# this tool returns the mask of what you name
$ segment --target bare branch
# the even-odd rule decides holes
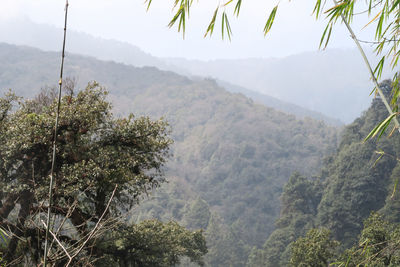
[[[82,244],[80,247],[69,260],[69,261],[66,266],[67,267],[69,266],[72,261],[72,259],[78,255],[86,245],[88,241],[92,238],[95,233],[96,233],[97,229],[101,227],[100,224],[103,218],[106,214],[113,199],[118,186],[117,184],[116,184],[111,196],[103,213],[99,219],[95,226],[92,230],[87,238]]]
[[[58,239],[56,235],[50,230],[48,230],[51,235],[53,236],[53,241],[54,239],[63,250],[66,255],[69,259],[70,261],[72,258],[65,247],[62,244]],[[47,230],[47,226],[46,223],[42,220],[41,221],[42,223]]]

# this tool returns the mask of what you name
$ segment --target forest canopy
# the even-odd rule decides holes
[[[57,138],[57,160],[55,166],[55,184],[51,212],[54,219],[50,226],[53,239],[48,262],[66,265],[83,266],[110,264],[132,264],[136,266],[169,266],[179,262],[181,256],[187,256],[192,261],[202,264],[202,257],[207,251],[204,238],[201,231],[189,231],[175,223],[163,223],[156,221],[145,221],[137,225],[127,223],[123,215],[136,204],[144,196],[164,181],[163,167],[169,155],[169,149],[171,142],[168,125],[164,120],[153,121],[146,117],[136,117],[132,114],[125,118],[114,118],[111,112],[111,105],[106,100],[107,91],[93,81],[83,90],[76,92],[71,87],[65,88],[61,103],[61,113]],[[0,178],[2,202],[0,209],[0,226],[8,232],[9,236],[5,246],[1,249],[4,261],[8,264],[39,264],[43,255],[45,226],[44,220],[48,205],[47,196],[49,175],[51,167],[52,143],[56,100],[55,93],[50,90],[44,90],[32,100],[26,100],[10,92],[0,99]],[[166,241],[164,245],[153,243],[160,238]],[[153,252],[148,251],[147,246],[152,246]]]

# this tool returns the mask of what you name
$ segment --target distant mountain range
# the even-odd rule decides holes
[[[363,63],[362,59],[357,50],[328,50],[317,52],[310,52],[279,59],[249,59],[198,61],[172,58],[164,60],[174,66],[178,66],[193,74],[223,80],[265,94],[272,96],[290,103],[295,103],[304,108],[322,113],[326,116],[339,119],[345,123],[349,123],[368,107],[371,101],[369,93],[374,89],[367,70]],[[386,69],[383,76],[388,78],[391,72]]]
[[[101,39],[81,32],[69,31],[67,41],[67,51],[73,53],[95,57],[102,60],[108,60],[136,66],[154,66],[163,70],[170,70],[188,76],[197,76],[208,77],[218,80],[219,84],[230,90],[241,93],[257,101],[280,110],[294,114],[300,118],[307,116],[324,120],[329,123],[337,124],[339,120],[347,123],[351,121],[367,108],[371,100],[368,93],[373,89],[368,74],[358,53],[354,50],[331,50],[305,53],[284,58],[223,60],[203,61],[172,58],[158,58],[144,52],[136,46],[118,41]],[[0,41],[14,44],[31,46],[50,51],[56,51],[60,50],[62,30],[52,26],[34,23],[28,20],[0,20]],[[386,71],[385,78],[391,73]],[[292,102],[296,106],[289,106]]]

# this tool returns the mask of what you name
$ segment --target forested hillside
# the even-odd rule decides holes
[[[377,265],[381,260],[387,262],[379,265],[370,266],[387,266],[391,261],[389,255],[393,255],[393,260],[398,259],[397,250],[391,250],[390,237],[394,242],[398,242],[396,226],[391,226],[383,220],[393,223],[400,223],[398,210],[399,196],[396,187],[399,171],[399,154],[400,136],[396,133],[389,137],[389,131],[378,140],[363,141],[370,131],[388,115],[379,96],[373,100],[371,107],[351,124],[345,127],[337,152],[324,162],[320,175],[316,178],[307,178],[297,173],[292,175],[289,181],[284,187],[281,197],[281,209],[280,216],[276,223],[277,227],[267,240],[262,250],[253,251],[253,266],[287,266],[292,253],[290,243],[303,236],[312,228],[325,228],[330,230],[331,238],[340,242],[337,256],[346,249],[352,248],[340,259],[351,262],[350,266],[355,266],[357,262],[363,262],[374,261]],[[386,94],[390,94],[391,89],[390,82],[383,82],[382,87]],[[372,254],[357,252],[359,248],[376,252],[376,256],[364,256]],[[373,215],[369,220],[365,221],[373,211],[380,212],[384,217]],[[317,241],[309,236],[304,239],[310,244]],[[378,250],[375,246],[382,246]],[[379,252],[382,248],[386,251]],[[363,237],[359,241],[361,233]]]
[[[307,176],[316,175],[322,163],[322,159],[336,148],[338,137],[338,130],[313,119],[297,120],[295,117],[255,103],[241,94],[228,93],[213,80],[194,80],[169,72],[147,67],[140,68],[68,54],[66,60],[66,76],[76,78],[78,88],[94,79],[107,88],[116,114],[134,113],[139,115],[144,114],[156,119],[163,117],[169,122],[174,143],[172,147],[173,156],[167,165],[166,172],[169,185],[162,188],[158,194],[150,196],[151,201],[144,200],[140,209],[134,209],[128,219],[133,222],[152,217],[177,220],[193,229],[204,228],[209,251],[206,261],[211,266],[244,266],[252,246],[261,246],[274,229],[274,223],[280,212],[279,198],[283,186],[293,172],[297,171]],[[0,48],[0,88],[3,93],[9,88],[26,97],[30,97],[37,93],[41,87],[54,85],[58,72],[58,54],[25,47],[19,47],[2,44]]]

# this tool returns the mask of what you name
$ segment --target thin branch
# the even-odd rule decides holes
[[[53,241],[54,239],[63,250],[66,255],[69,259],[70,261],[72,258],[69,254],[67,250],[58,239],[56,235],[50,230],[48,230],[51,235],[53,236]],[[41,221],[42,223],[47,230],[48,228],[46,224],[42,219]]]
[[[358,39],[356,40],[361,43],[374,44],[379,44],[383,42],[375,41],[369,41]],[[400,40],[396,39],[389,39],[383,38],[385,43],[388,42],[399,42]]]
[[[364,14],[370,12],[370,11],[368,8],[367,10],[361,11],[353,14],[353,16],[355,15],[359,15]],[[376,3],[373,7],[372,5],[371,10],[375,8],[382,3],[380,2]]]
[[[59,236],[58,235],[64,225],[66,221],[71,215],[73,211],[74,211],[77,204],[77,200],[75,199],[71,206],[69,208],[67,213],[63,219],[55,233],[55,236]],[[49,247],[53,247],[52,246],[55,240],[56,241],[58,240],[54,239],[53,239]]]
[[[72,259],[78,255],[80,253],[87,243],[92,237],[100,226],[100,224],[103,218],[106,214],[114,197],[115,193],[117,189],[118,185],[116,184],[111,196],[103,213],[99,219],[95,226],[92,230],[87,238],[76,252],[69,260],[69,261],[66,266],[67,267],[69,266],[72,261]]]

